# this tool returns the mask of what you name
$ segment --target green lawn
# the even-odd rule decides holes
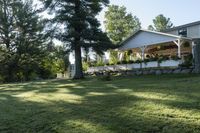
[[[94,78],[87,79],[80,81],[61,80],[57,81],[47,81],[16,84],[10,84],[0,85],[0,133],[30,133],[48,133],[52,132],[65,133],[117,133],[115,132],[124,133],[200,133],[200,76],[178,75],[151,76],[131,77],[117,77],[110,81],[101,81]]]

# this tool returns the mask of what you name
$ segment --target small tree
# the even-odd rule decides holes
[[[173,27],[173,23],[171,22],[170,18],[165,17],[163,14],[159,14],[161,15],[156,16],[154,20],[153,18],[153,26],[151,25],[150,24],[148,28],[149,30],[162,31]]]

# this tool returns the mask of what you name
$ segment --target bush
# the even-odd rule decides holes
[[[147,64],[145,63],[150,62],[150,59],[146,58],[148,59],[144,59],[144,63]]]
[[[163,61],[168,60],[170,59],[168,58],[170,57],[166,56],[161,57],[163,58]]]
[[[190,47],[190,43],[189,42],[185,42],[183,45],[183,47],[186,47],[184,48]]]
[[[136,60],[135,63],[142,63],[142,60]]]
[[[172,58],[171,59],[176,61],[181,59],[177,56],[175,55],[170,57]]]
[[[4,81],[3,75],[2,77],[0,74],[0,83],[3,83]]]
[[[100,79],[103,81],[111,81],[111,76],[110,72],[106,72],[105,75],[103,75]]]
[[[129,64],[133,64],[134,62],[135,61],[131,60],[130,59]]]
[[[163,59],[162,57],[159,57],[157,61],[158,63],[162,63]]]
[[[190,54],[184,57],[184,63],[183,63],[178,66],[183,67],[184,67],[188,68],[192,66],[193,64],[193,56],[194,55]]]
[[[83,71],[87,71],[89,67],[89,63],[85,62],[83,62]]]
[[[127,64],[129,62],[125,60],[124,61],[123,59],[122,64]]]
[[[156,57],[153,57],[149,58],[149,61],[157,61],[159,59]]]
[[[120,61],[117,62],[118,65],[123,63]]]

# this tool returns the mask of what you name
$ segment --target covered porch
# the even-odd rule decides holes
[[[194,43],[191,38],[183,37],[165,33],[146,30],[139,30],[123,42],[122,42],[120,47],[118,48],[119,54],[119,60],[123,62],[125,50],[132,54],[129,54],[130,58],[129,60],[132,60],[132,62],[137,62],[137,63],[132,63],[132,68],[138,68],[138,61],[136,60],[140,60],[140,62],[139,68],[158,67],[177,67],[184,62],[185,58],[189,56],[191,56],[190,58],[194,57],[194,52],[193,47]]]

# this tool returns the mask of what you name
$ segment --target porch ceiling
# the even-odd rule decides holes
[[[163,44],[170,42],[173,42],[179,40],[186,40],[190,41],[193,39],[189,38],[183,37],[170,34],[166,34],[166,33],[152,31],[146,30],[139,30],[123,42],[122,41],[120,48],[119,46],[118,50],[127,50],[131,49],[138,48],[146,46],[150,46],[154,45]]]

